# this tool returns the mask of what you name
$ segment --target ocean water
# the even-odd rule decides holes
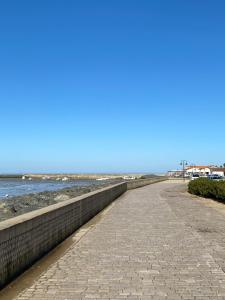
[[[33,181],[18,179],[0,179],[0,199],[1,199],[14,196],[19,196],[24,194],[35,193],[46,191],[52,191],[74,186],[80,186],[99,185],[100,183],[99,181],[93,180],[75,180],[67,181],[45,180],[31,180]]]

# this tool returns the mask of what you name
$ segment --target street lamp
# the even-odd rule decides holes
[[[196,165],[193,163],[191,164],[192,170],[192,177],[194,173],[194,169]]]
[[[189,165],[187,164],[189,163],[185,160],[181,160],[180,165],[182,166],[183,174],[183,179],[185,182],[185,166]]]

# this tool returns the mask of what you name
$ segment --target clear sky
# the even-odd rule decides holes
[[[36,1],[24,0],[0,1],[0,121],[1,125],[0,138],[0,172],[158,172],[178,167],[180,159],[185,159],[194,164],[219,164],[225,162],[225,0],[219,0],[169,0],[79,0],[40,0]]]

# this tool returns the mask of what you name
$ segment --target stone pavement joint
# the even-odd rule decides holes
[[[99,223],[94,227],[67,251],[57,262],[52,265],[28,288],[18,296],[16,300],[48,300],[52,299],[61,300],[83,299],[87,300],[100,299],[116,300],[127,299],[133,300],[142,299],[157,299],[183,300],[194,299],[198,300],[219,299],[225,299],[225,275],[220,264],[222,260],[216,249],[225,250],[225,245],[216,241],[222,235],[211,238],[210,233],[206,236],[196,229],[201,225],[193,221],[194,226],[190,225],[190,218],[195,215],[192,206],[197,211],[198,217],[206,211],[211,212],[211,218],[218,218],[223,230],[223,241],[225,232],[225,217],[215,210],[198,203],[189,196],[179,191],[181,185],[177,183],[162,182],[135,190],[129,191],[119,198]]]

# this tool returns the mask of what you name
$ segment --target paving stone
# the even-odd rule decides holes
[[[95,226],[76,243],[55,263],[48,269],[28,288],[18,296],[16,300],[35,300],[44,299],[48,300],[103,299],[120,299],[138,300],[153,299],[182,300],[186,299],[207,300],[225,299],[225,275],[223,271],[225,254],[225,216],[211,207],[210,208],[183,192],[183,185],[176,183],[163,182],[127,192],[116,201],[114,205]]]

